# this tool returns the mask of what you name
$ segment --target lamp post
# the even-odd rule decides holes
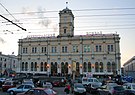
[[[50,76],[49,71],[50,66],[51,65],[47,64],[47,70],[48,78]]]
[[[80,73],[82,76],[82,67],[83,67],[81,63],[80,65]]]

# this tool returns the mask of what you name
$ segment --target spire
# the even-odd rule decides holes
[[[68,7],[68,2],[66,2],[66,10]]]

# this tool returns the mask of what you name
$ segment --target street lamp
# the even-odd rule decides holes
[[[50,65],[48,63],[47,66],[47,71],[49,77],[49,69]]]

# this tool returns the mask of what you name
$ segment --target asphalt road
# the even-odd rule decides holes
[[[64,87],[54,87],[54,90],[56,90],[58,94],[56,95],[66,95],[64,91]],[[0,95],[10,95],[8,93],[1,91],[0,90]],[[92,95],[88,93],[87,93],[87,95]],[[70,93],[70,95],[74,95],[72,94]]]

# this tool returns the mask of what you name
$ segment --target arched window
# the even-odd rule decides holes
[[[44,71],[47,71],[47,62],[45,62],[44,65]]]
[[[87,63],[85,61],[84,64],[83,68],[84,72],[87,72]]]
[[[99,66],[98,68],[98,62],[96,62],[95,65],[95,72],[99,72],[99,68],[98,70]]]
[[[64,63],[62,61],[61,66],[61,73],[64,74]]]
[[[111,63],[109,61],[107,64],[107,72],[111,72]]]
[[[28,62],[26,62],[25,65],[25,71],[28,71]]]
[[[55,69],[55,76],[57,73],[57,63],[56,61],[54,65]]]
[[[76,74],[78,77],[80,73],[79,70],[79,62],[76,62]]]
[[[68,74],[68,62],[66,62],[64,66],[65,72],[65,74]]]
[[[115,62],[112,62],[112,72],[115,73],[116,71],[116,66]]]
[[[88,62],[88,72],[91,72],[91,62]]]
[[[40,69],[40,71],[43,71],[43,62],[41,62]]]
[[[57,74],[57,62],[53,63],[52,61],[51,64],[51,73],[53,76]]]
[[[31,64],[31,71],[33,71],[34,65],[32,61]]]
[[[52,61],[51,64],[51,73],[53,76],[55,71],[54,70],[54,65]]]
[[[22,62],[22,71],[24,71],[24,62]],[[5,66],[6,68],[6,65]]]
[[[37,62],[35,62],[34,69],[34,71],[37,71]]]
[[[76,71],[79,72],[79,62],[76,62]]]

